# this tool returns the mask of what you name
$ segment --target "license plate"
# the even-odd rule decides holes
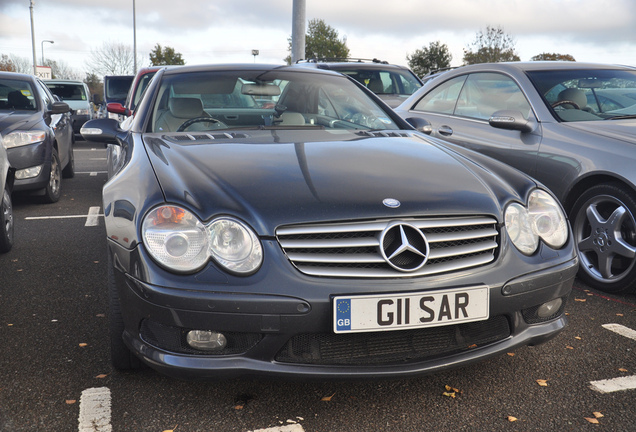
[[[334,298],[333,304],[335,333],[346,333],[399,330],[439,326],[484,320],[489,318],[489,288],[485,286],[478,286],[451,290],[402,294],[349,296],[339,296]]]

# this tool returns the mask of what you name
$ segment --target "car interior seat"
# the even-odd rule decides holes
[[[29,99],[23,94],[18,90],[10,92],[7,96],[8,106],[18,110],[25,109],[32,109],[33,107]]]
[[[380,93],[384,93],[385,91],[383,82],[378,78],[371,78],[367,86],[368,89],[377,94]]]
[[[567,88],[559,93],[558,97],[558,101],[572,101],[578,105],[579,109],[583,110],[587,105],[587,97],[583,91],[575,88]],[[563,107],[568,108],[574,108],[572,105],[564,104]]]
[[[157,120],[155,129],[158,131],[169,132],[175,132],[185,122],[190,119],[201,117],[211,117],[204,111],[202,102],[199,98],[171,98],[168,102],[168,109],[161,114]],[[204,122],[200,124],[194,124],[188,129],[195,130],[200,130],[209,129]]]

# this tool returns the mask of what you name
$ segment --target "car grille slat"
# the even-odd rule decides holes
[[[499,247],[499,233],[496,220],[489,217],[478,216],[474,217],[430,218],[408,218],[400,220],[380,220],[280,227],[276,233],[279,244],[292,264],[301,272],[309,275],[331,277],[383,278],[396,277],[413,277],[451,272],[488,264],[496,258]],[[400,271],[388,263],[383,256],[380,243],[383,231],[391,224],[396,222],[404,223],[419,229],[427,240],[430,248],[427,261],[424,266],[413,271]]]

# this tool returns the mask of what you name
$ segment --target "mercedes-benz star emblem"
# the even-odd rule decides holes
[[[421,230],[410,224],[402,222],[393,222],[386,227],[382,233],[381,238],[381,252],[383,257],[390,266],[400,271],[407,272],[412,272],[421,268],[427,261],[430,251],[428,242]]]
[[[387,198],[383,200],[383,204],[387,207],[392,208],[397,208],[402,204],[396,199],[391,198]]]

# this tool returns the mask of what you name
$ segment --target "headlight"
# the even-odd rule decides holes
[[[89,109],[79,109],[75,111],[76,115],[89,115]]]
[[[518,203],[512,203],[505,209],[505,224],[507,232],[513,243],[522,253],[529,255],[535,252],[541,240],[554,249],[560,248],[567,242],[568,228],[565,216],[556,200],[546,192],[536,189],[529,195],[527,206],[523,206]]]
[[[43,131],[36,131],[32,132],[24,131],[15,131],[10,133],[3,138],[3,144],[7,149],[26,145],[44,141],[47,134]]]
[[[201,269],[211,257],[228,271],[241,274],[248,274],[258,269],[262,261],[262,250],[260,242],[254,232],[239,221],[228,217],[218,218],[206,226],[201,223],[191,212],[176,206],[165,205],[152,210],[144,219],[142,226],[142,235],[147,248],[152,257],[168,269],[181,272],[189,272]]]

